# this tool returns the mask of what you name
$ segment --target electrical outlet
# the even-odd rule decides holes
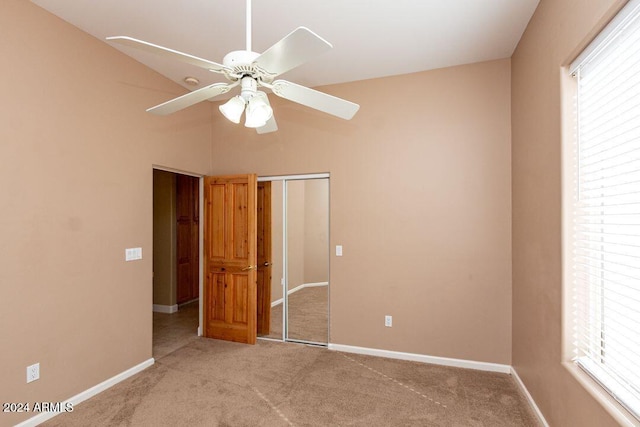
[[[26,379],[27,383],[29,383],[39,379],[39,363],[38,363],[31,365],[26,368]]]
[[[390,315],[386,315],[385,318],[385,326],[388,327],[392,327],[392,316]]]

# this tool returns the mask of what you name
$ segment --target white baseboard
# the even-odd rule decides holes
[[[88,399],[138,373],[154,364],[155,360],[151,358],[113,377],[106,380],[101,383],[82,392],[62,402],[61,407],[65,407],[65,403],[70,403],[75,406]],[[34,427],[60,414],[62,412],[43,412],[15,426],[16,427]]]
[[[300,286],[305,287],[315,287],[328,286],[328,282],[316,282],[312,283],[306,283]]]
[[[511,370],[511,366],[507,365],[450,358],[431,356],[419,354],[393,351],[368,348],[330,343],[328,346],[329,350],[339,351],[343,352],[398,359],[447,366],[486,371],[510,374]]]
[[[171,305],[165,305],[153,304],[153,311],[155,312],[171,314],[176,313],[178,310],[178,306],[177,304]]]
[[[292,289],[287,292],[287,295],[290,295],[302,289],[310,287],[313,287],[328,286],[328,282],[317,282],[313,283],[306,283],[298,286]],[[278,305],[283,303],[283,298],[281,298],[270,303],[272,308]]]
[[[525,396],[529,404],[540,421],[544,427],[549,427],[549,425],[526,387],[517,373],[515,369],[511,366],[511,374],[517,384]]]

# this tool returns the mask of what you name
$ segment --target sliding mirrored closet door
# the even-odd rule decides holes
[[[329,178],[325,176],[272,178],[269,183],[270,216],[268,220],[270,225],[271,249],[269,264],[271,280],[265,288],[269,287],[270,303],[265,300],[264,309],[270,311],[268,330],[259,331],[258,335],[265,338],[319,344],[324,345],[328,344],[329,304]]]
[[[286,339],[290,340],[326,344],[328,340],[329,235],[329,185],[328,178],[285,181],[286,211],[286,267],[285,282],[287,290],[286,295]]]

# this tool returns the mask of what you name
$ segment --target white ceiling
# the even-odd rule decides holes
[[[331,51],[283,75],[285,79],[310,87],[415,72],[462,64],[510,57],[540,0],[254,0],[253,5],[253,50],[260,53],[300,25],[307,27],[334,45]],[[125,35],[221,63],[224,55],[231,51],[245,49],[245,0],[31,0],[36,4],[101,40],[108,36]],[[200,86],[225,80],[222,76],[193,66],[129,48],[113,46],[182,85],[185,76],[195,76],[201,81]]]

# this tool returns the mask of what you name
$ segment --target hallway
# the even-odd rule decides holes
[[[197,338],[199,306],[199,299],[180,306],[178,312],[171,314],[153,312],[153,348],[152,355],[157,360],[186,345]]]

